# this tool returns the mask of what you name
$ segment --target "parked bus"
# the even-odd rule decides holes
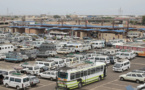
[[[58,78],[57,83],[56,90],[61,89],[65,90],[69,89],[80,88],[84,85],[89,84],[96,81],[100,81],[100,80],[105,78],[106,76],[106,64],[101,62],[97,62],[93,63],[89,61],[84,61],[86,62],[77,63],[73,64],[68,67],[60,68],[60,70],[58,72]]]
[[[132,42],[134,43],[129,43],[122,45],[117,45],[116,48],[118,49],[125,50],[129,50],[134,51],[137,55],[138,56],[143,56],[144,58],[145,54],[145,43],[143,42]]]
[[[7,53],[11,51],[14,51],[14,46],[11,44],[1,44],[0,47],[0,53]]]

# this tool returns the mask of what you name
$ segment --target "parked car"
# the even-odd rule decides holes
[[[119,77],[121,81],[126,80],[135,81],[136,83],[145,82],[145,78],[144,80],[145,76],[145,74],[143,73],[129,72],[129,73],[121,75]]]
[[[47,72],[40,73],[39,76],[41,78],[47,78],[51,80],[52,80],[52,81],[57,79],[57,71],[45,71]]]
[[[40,83],[40,80],[35,76],[29,76],[30,84],[30,86],[35,86]]]
[[[21,66],[25,69],[22,69],[21,72],[22,72],[33,75],[38,75],[40,72],[40,68],[38,66],[32,65],[22,65],[24,64],[20,65]]]
[[[128,70],[130,67],[130,61],[126,59],[123,59],[119,60],[115,63],[113,67],[113,71],[116,71],[123,72],[124,70]]]
[[[9,75],[13,73],[17,73],[18,72],[14,70],[10,70],[2,69],[0,71],[0,83],[3,83],[3,80],[6,75]]]
[[[121,58],[132,59],[136,57],[136,54],[133,52],[117,52],[117,53],[116,57]]]
[[[111,56],[113,55],[109,56],[110,62],[112,64],[116,63],[118,59],[117,58],[116,56]]]
[[[17,89],[17,90],[24,89],[30,86],[29,77],[25,75],[17,73],[18,74],[8,75],[6,76],[3,81],[3,85],[7,88],[9,87],[13,87]]]
[[[0,54],[0,60],[4,60],[6,57],[6,55],[4,54]]]
[[[137,90],[141,90],[145,89],[145,83],[137,86]]]

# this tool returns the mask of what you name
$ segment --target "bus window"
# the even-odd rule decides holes
[[[80,78],[80,72],[77,72],[76,74],[76,78]]]
[[[95,68],[92,68],[91,70],[91,74],[94,74],[95,72]]]
[[[71,73],[71,80],[75,79],[75,74],[73,73]]]
[[[98,67],[96,67],[96,72],[100,72],[100,68]]]
[[[101,66],[101,71],[103,71],[103,66]]]
[[[88,69],[88,75],[90,75],[90,71],[92,70]]]
[[[85,76],[84,75],[84,72],[82,70],[81,72],[81,77]]]
[[[1,46],[0,49],[1,51]]]
[[[84,76],[87,76],[87,71],[84,71]]]

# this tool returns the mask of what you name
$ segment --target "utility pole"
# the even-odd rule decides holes
[[[127,21],[127,32],[129,29],[129,18]]]
[[[63,26],[63,22],[65,21],[61,20],[61,26]]]
[[[114,29],[115,21],[113,19],[112,25],[114,31]]]
[[[89,21],[85,20],[85,26],[87,29],[87,22]]]
[[[101,25],[102,27],[104,23],[104,20],[102,20]]]

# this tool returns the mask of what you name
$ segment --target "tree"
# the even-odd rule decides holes
[[[142,25],[145,25],[145,16],[142,16]]]
[[[66,15],[66,18],[71,18],[70,15]]]
[[[54,15],[53,18],[62,18],[58,15]]]

